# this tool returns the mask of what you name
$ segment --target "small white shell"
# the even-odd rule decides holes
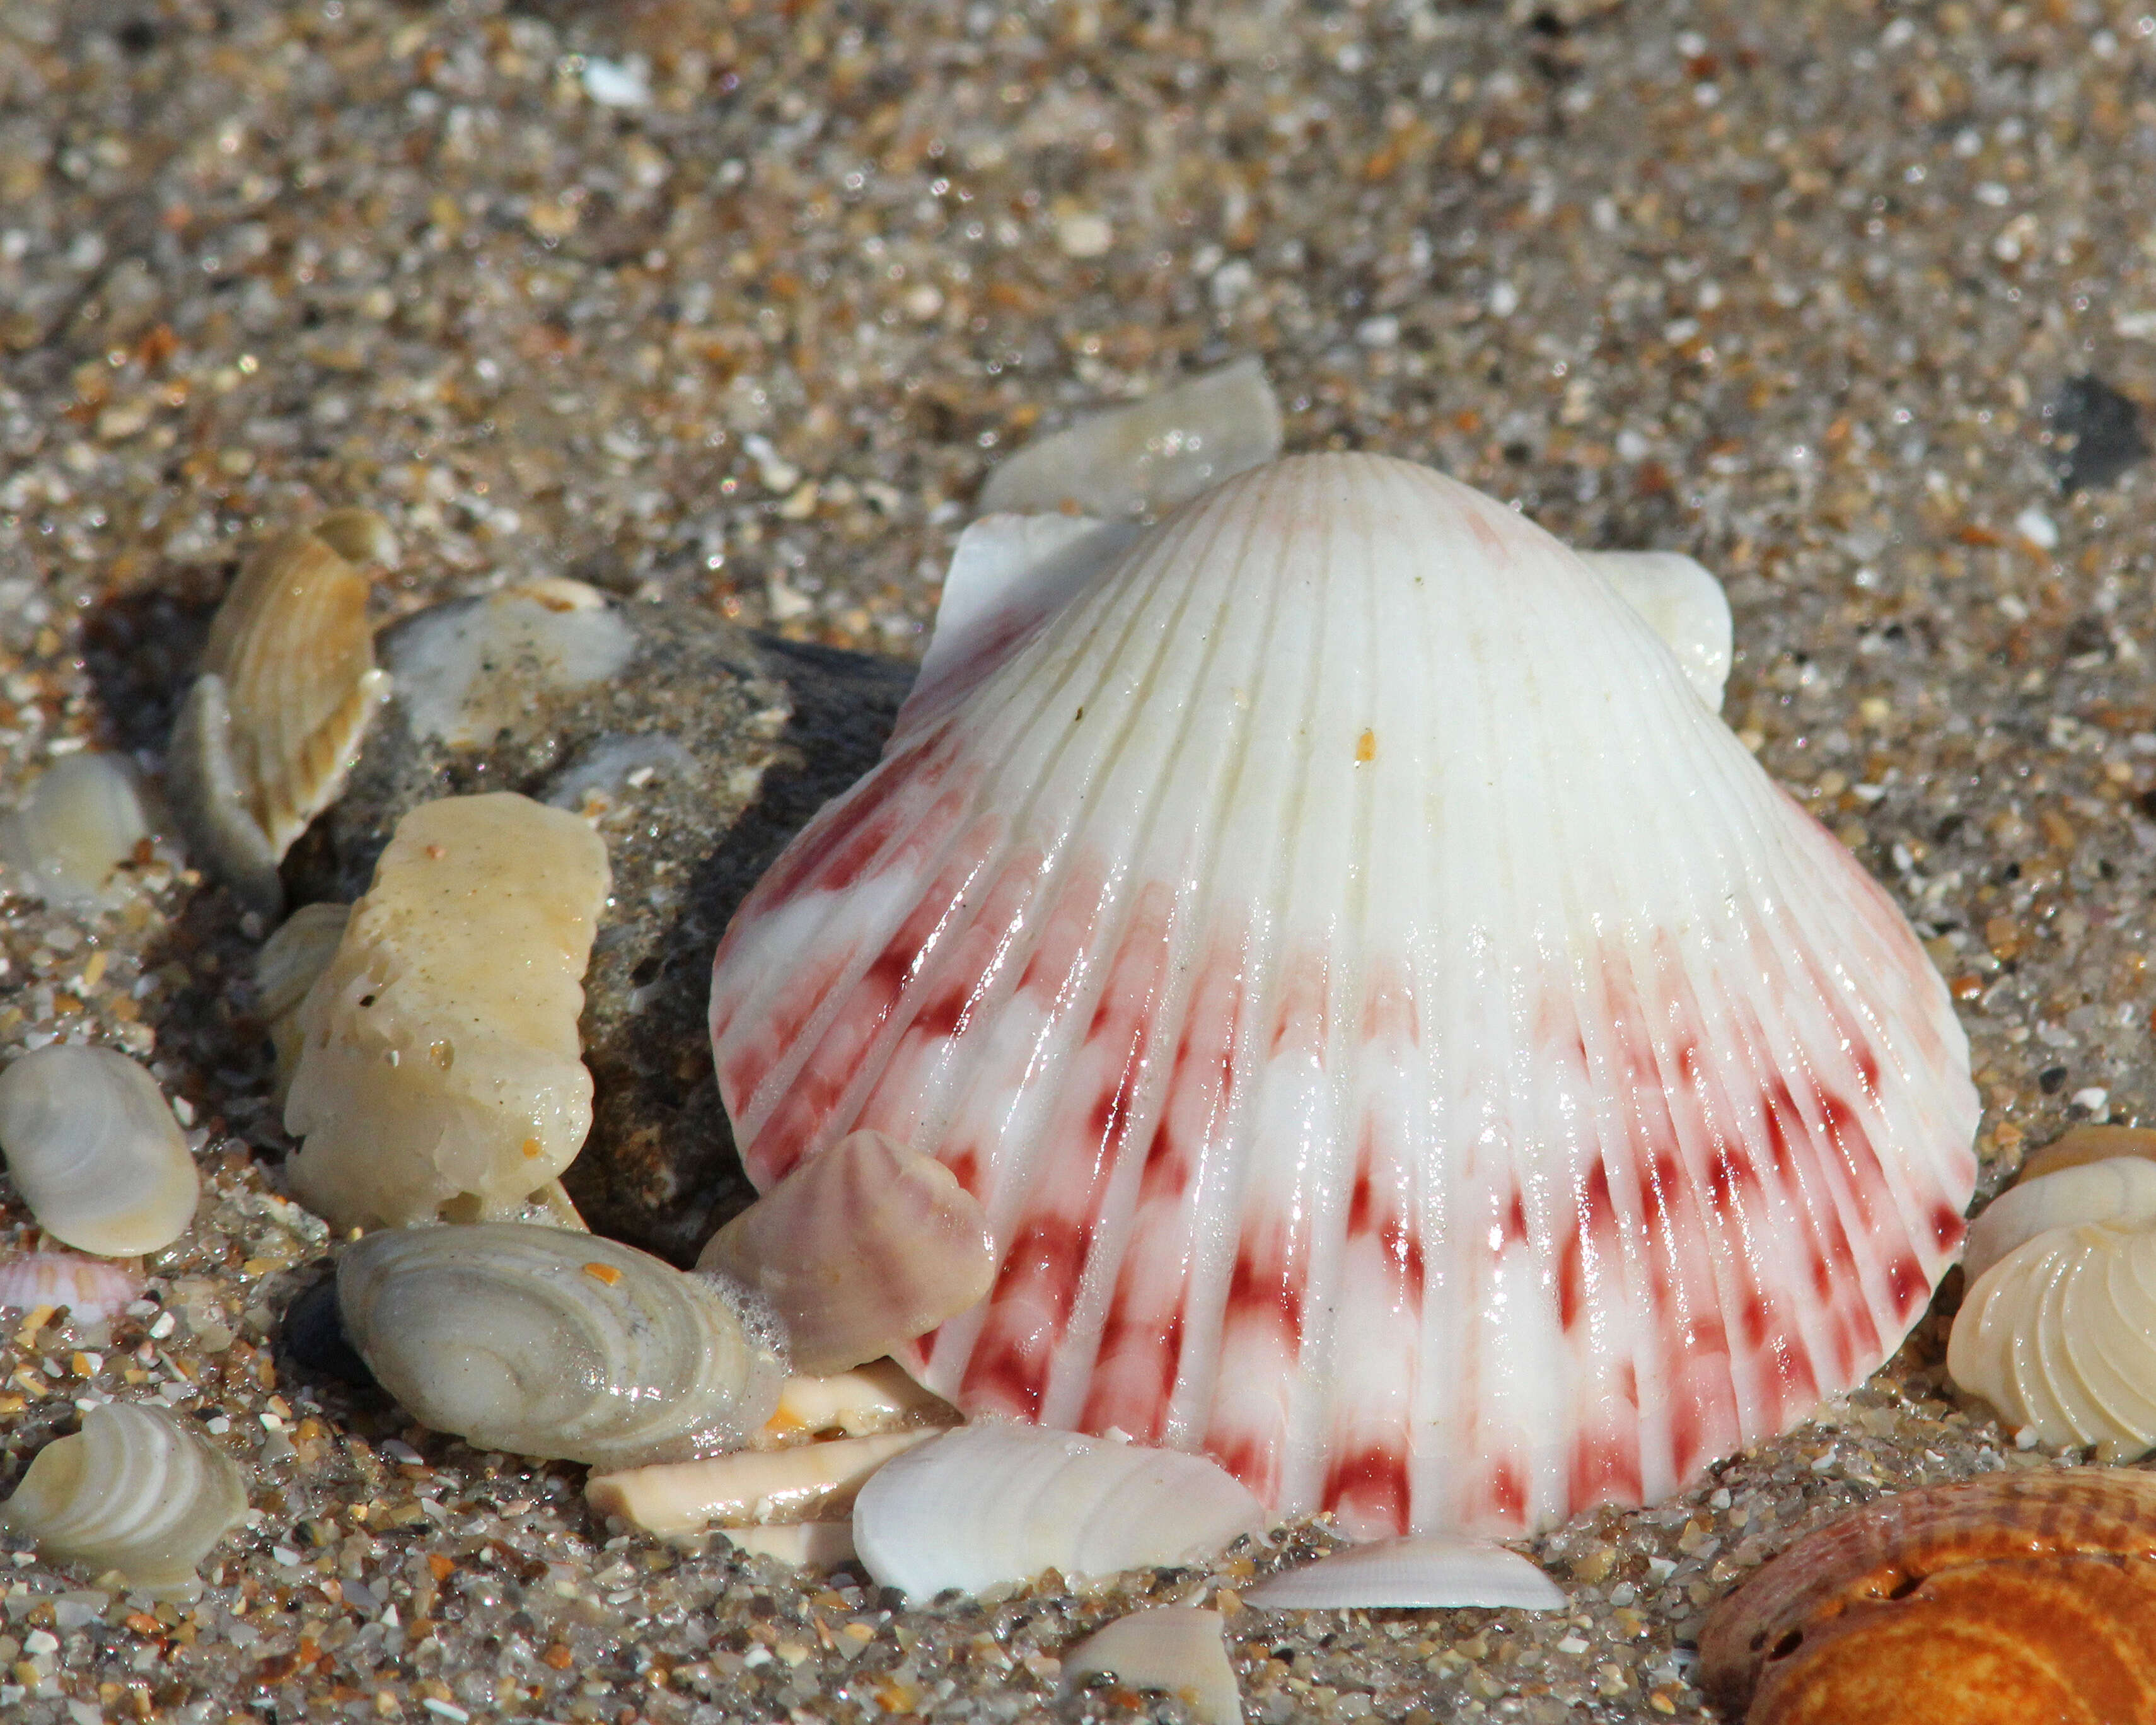
[[[1102,1576],[1132,1568],[1174,1563],[1217,1551],[1266,1525],[1264,1509],[1250,1490],[1205,1457],[1039,1428],[985,1423],[942,1434],[879,1471],[855,1499],[855,1533],[861,1559],[872,1578],[921,1599],[952,1587],[974,1593],[1001,1582],[1026,1580],[1052,1567],[1068,1578]]]
[[[835,1431],[855,1437],[907,1424],[956,1424],[956,1412],[890,1360],[882,1360],[832,1376],[790,1376],[783,1386],[777,1408],[759,1439],[762,1445],[784,1445],[820,1433]]]
[[[579,583],[552,578],[508,588],[490,595],[435,606],[405,619],[383,636],[382,646],[396,685],[397,700],[415,737],[459,747],[490,740],[505,726],[513,726],[547,692],[581,687],[617,675],[634,654],[635,633],[597,590]]]
[[[1671,650],[1689,681],[1711,709],[1719,711],[1733,655],[1733,623],[1722,584],[1700,563],[1681,553],[1648,551],[1584,552],[1584,560],[1606,578]]]
[[[849,1507],[859,1486],[892,1458],[936,1435],[932,1431],[918,1430],[799,1445],[786,1450],[745,1451],[685,1462],[657,1464],[593,1476],[587,1483],[587,1499],[597,1514],[614,1516],[655,1536],[673,1537],[731,1524],[834,1514]]]
[[[426,1427],[463,1436],[475,1447],[616,1467],[705,1455],[746,1443],[776,1405],[781,1373],[777,1358],[748,1332],[715,1284],[606,1238],[521,1224],[478,1224],[379,1231],[348,1247],[337,1265],[338,1301],[346,1333],[382,1386]]]
[[[11,889],[40,897],[57,909],[78,912],[113,908],[132,895],[136,884],[127,868],[139,845],[154,829],[133,765],[119,755],[81,753],[62,757],[38,778],[19,808],[0,815],[0,863],[5,864]]]
[[[834,1373],[878,1358],[976,1304],[988,1291],[994,1276],[994,1251],[982,1207],[944,1166],[875,1132],[860,1132],[803,1163],[711,1238],[698,1260],[698,1268],[731,1276],[758,1294],[781,1320],[795,1368],[811,1375]]]
[[[2136,1228],[2156,1222],[2156,1162],[2136,1155],[2072,1165],[2023,1182],[2001,1192],[1969,1225],[1964,1261],[1965,1279],[1972,1287],[1992,1266],[2023,1244],[2049,1230],[2087,1222],[2108,1221]]]
[[[1059,433],[1029,444],[993,470],[980,495],[982,512],[1075,512],[1111,518],[1164,511],[1230,476],[1275,458],[1282,446],[1281,408],[1259,361],[1251,357],[1129,405],[1091,414]]]
[[[107,1256],[126,1257],[161,1250],[186,1231],[199,1196],[199,1178],[182,1133],[156,1081],[142,1066],[116,1050],[54,1043],[16,1059],[0,1076],[0,1146],[18,1190],[41,1227],[69,1246]]]
[[[1167,1692],[1182,1701],[1201,1725],[1240,1725],[1243,1715],[1235,1672],[1225,1644],[1223,1618],[1214,1611],[1173,1606],[1143,1609],[1109,1624],[1067,1652],[1062,1659],[1061,1690],[1067,1696],[1088,1676],[1106,1673],[1130,1688]]]
[[[299,1058],[303,1036],[299,1025],[299,1009],[311,985],[332,960],[350,917],[351,905],[315,902],[298,908],[270,937],[255,959],[255,979],[261,999],[261,1013],[269,1029],[276,1056],[276,1100],[282,1105]]]
[[[812,1522],[724,1529],[725,1537],[745,1554],[766,1557],[795,1566],[829,1568],[853,1559],[855,1554],[850,1522]]]
[[[337,1228],[513,1218],[573,1159],[591,1126],[592,1077],[580,1058],[581,980],[610,880],[603,843],[583,820],[512,793],[429,801],[406,814],[378,861],[371,890],[354,907],[339,948],[298,1009],[304,1044],[286,1101],[285,1126],[306,1141],[288,1167],[295,1194]]]
[[[1270,1578],[1242,1593],[1245,1605],[1266,1609],[1510,1607],[1533,1610],[1563,1610],[1568,1597],[1545,1573],[1527,1558],[1489,1542],[1444,1535],[1425,1535],[1355,1545]]]
[[[362,511],[345,511],[329,518],[322,531],[290,532],[264,547],[242,571],[214,619],[199,675],[181,711],[168,752],[168,777],[178,814],[200,859],[254,908],[273,914],[282,902],[275,865],[310,820],[337,796],[389,681],[375,664],[367,613],[369,584],[331,542],[357,550],[379,540]]]
[[[2050,1230],[2007,1253],[1972,1286],[1955,1319],[1948,1348],[1948,1370],[1956,1385],[1992,1403],[2011,1428],[2028,1427],[2047,1445],[2107,1445],[2124,1457],[2139,1455],[2156,1444],[2156,1229],[2097,1221]]]
[[[167,1409],[147,1404],[105,1404],[89,1410],[77,1435],[56,1440],[38,1451],[14,1494],[0,1509],[0,1526],[35,1539],[42,1554],[55,1561],[81,1562],[100,1573],[117,1568],[132,1588],[161,1596],[191,1596],[200,1590],[195,1566],[219,1538],[246,1516],[244,1476],[234,1460]]]
[[[116,1315],[144,1292],[143,1277],[134,1270],[109,1260],[65,1252],[31,1252],[0,1257],[0,1311],[66,1310],[77,1322],[95,1322]]]

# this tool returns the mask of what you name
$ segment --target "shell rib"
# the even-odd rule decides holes
[[[140,1064],[115,1049],[54,1043],[16,1059],[0,1076],[0,1143],[10,1174],[40,1226],[67,1245],[109,1257],[127,1257],[162,1250],[187,1230],[199,1199],[199,1176],[183,1135],[155,1079]]]
[[[1885,1359],[1962,1240],[1978,1104],[1947,992],[1891,901],[1703,705],[1666,646],[1585,562],[1514,512],[1423,468],[1369,456],[1283,460],[1229,481],[1127,549],[1017,577],[1004,610],[973,592],[961,644],[931,651],[880,766],[805,829],[742,906],[718,952],[711,1011],[719,1081],[751,1178],[762,1187],[862,1127],[937,1155],[983,1204],[1001,1265],[988,1300],[899,1357],[959,1407],[1209,1453],[1282,1512],[1330,1508],[1359,1533],[1536,1526],[1596,1502],[1662,1497],[1712,1458],[1779,1430]]]
[[[32,1537],[47,1557],[122,1573],[131,1588],[161,1595],[190,1595],[200,1590],[195,1571],[198,1562],[247,1512],[242,1471],[232,1458],[164,1408],[106,1403],[89,1409],[79,1434],[54,1440],[38,1451],[13,1496],[0,1507],[0,1527]]]

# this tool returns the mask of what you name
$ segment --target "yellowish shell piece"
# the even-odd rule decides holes
[[[1243,1716],[1235,1672],[1227,1651],[1223,1619],[1216,1611],[1164,1605],[1142,1609],[1113,1621],[1070,1650],[1062,1660],[1061,1685],[1066,1695],[1092,1675],[1107,1674],[1131,1688],[1164,1692],[1181,1699],[1200,1725],[1241,1725]]]
[[[767,1557],[798,1567],[829,1568],[851,1560],[856,1553],[850,1521],[796,1522],[748,1527],[730,1527],[724,1530],[725,1537],[745,1554]]]
[[[213,1546],[247,1514],[246,1492],[241,1469],[231,1457],[164,1408],[107,1403],[89,1409],[79,1434],[54,1440],[38,1451],[13,1496],[0,1509],[0,1527],[33,1538],[48,1558],[80,1563],[98,1573],[119,1570],[131,1588],[160,1596],[191,1597],[201,1589],[196,1566]]]
[[[298,1009],[303,1045],[285,1111],[287,1129],[306,1141],[290,1166],[295,1194],[340,1230],[431,1220],[513,1219],[549,1187],[580,1148],[591,1124],[592,1079],[578,1055],[583,975],[610,879],[603,840],[581,819],[512,793],[435,800],[413,809],[399,824],[332,959]]]
[[[824,1517],[847,1507],[862,1483],[891,1458],[938,1434],[925,1429],[802,1445],[787,1450],[747,1451],[680,1463],[661,1464],[595,1475],[587,1483],[587,1498],[594,1511],[661,1537],[676,1537],[720,1527]]]
[[[775,1412],[758,1440],[758,1447],[783,1447],[822,1433],[836,1432],[850,1437],[869,1435],[906,1425],[957,1424],[957,1410],[915,1381],[894,1362],[885,1358],[849,1371],[825,1376],[797,1375],[785,1380]]]

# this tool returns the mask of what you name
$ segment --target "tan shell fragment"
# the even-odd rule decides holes
[[[761,1556],[798,1567],[830,1568],[854,1559],[855,1549],[850,1521],[798,1522],[723,1529],[725,1537],[746,1555]]]
[[[234,1460],[167,1409],[151,1405],[107,1404],[90,1409],[77,1435],[56,1440],[38,1451],[13,1497],[0,1507],[0,1527],[32,1537],[47,1558],[83,1563],[100,1573],[118,1569],[133,1589],[165,1596],[190,1596],[200,1589],[195,1566],[223,1535],[244,1518],[248,1507],[243,1475]]]
[[[825,1517],[850,1506],[860,1485],[891,1458],[938,1434],[926,1429],[800,1445],[786,1450],[749,1451],[595,1475],[587,1483],[587,1497],[593,1510],[661,1537],[676,1537],[710,1527]]]
[[[783,1447],[826,1432],[858,1437],[907,1425],[958,1424],[956,1410],[913,1379],[893,1362],[885,1358],[850,1371],[824,1376],[795,1375],[785,1380],[777,1408],[758,1440],[759,1447]]]
[[[371,890],[354,907],[340,947],[299,1009],[304,1045],[285,1111],[287,1129],[306,1141],[289,1166],[295,1195],[338,1228],[516,1218],[574,1158],[590,1127],[592,1078],[579,1057],[580,984],[610,880],[603,841],[581,819],[512,793],[424,803],[403,818],[378,862]]]
[[[2156,1161],[2130,1155],[2061,1165],[2046,1175],[2020,1181],[2000,1194],[1970,1223],[1964,1247],[1964,1268],[1966,1281],[1972,1289],[1990,1268],[2024,1244],[2051,1230],[2092,1222],[2108,1222],[2131,1228],[2156,1224]]]
[[[2017,1176],[2015,1184],[2022,1185],[2061,1170],[2089,1163],[2131,1156],[2156,1161],[2156,1129],[2100,1124],[2086,1124],[2073,1127],[2055,1141],[2029,1154]]]
[[[1222,1616],[1216,1611],[1166,1605],[1142,1609],[1113,1621],[1068,1651],[1062,1659],[1061,1688],[1068,1695],[1088,1677],[1106,1673],[1130,1688],[1164,1692],[1181,1700],[1201,1725],[1241,1725],[1243,1715],[1234,1668],[1228,1655]]]
[[[1845,1615],[1911,1598],[1951,1572],[2007,1560],[2020,1563],[2069,1558],[2102,1558],[2115,1565],[2156,1560],[2156,1474],[2118,1468],[2089,1468],[1999,1475],[1896,1494],[1845,1514],[1800,1540],[1758,1572],[1711,1614],[1700,1638],[1699,1681],[1712,1699],[1731,1713],[1742,1713],[1768,1666],[1787,1665]],[[1963,1717],[1948,1711],[1925,1717]]]
[[[981,1206],[943,1165],[874,1132],[860,1132],[803,1163],[712,1237],[699,1258],[697,1267],[732,1276],[755,1291],[775,1310],[785,1327],[794,1365],[805,1373],[827,1373],[876,1359],[978,1303],[988,1292],[994,1276],[994,1249]]]
[[[282,905],[275,865],[295,838],[340,792],[389,679],[375,664],[365,578],[317,531],[297,531],[273,541],[250,560],[216,614],[197,683],[182,706],[168,753],[168,773],[177,813],[197,854],[254,908],[273,915]],[[343,512],[326,522],[331,539],[357,550],[368,537],[358,512]]]

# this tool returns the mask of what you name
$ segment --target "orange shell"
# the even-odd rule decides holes
[[[1701,1686],[1727,1712],[1740,1712],[1749,1701],[1768,1662],[1785,1661],[1844,1615],[1875,1615],[1889,1602],[1912,1599],[1947,1574],[2007,1559],[2038,1560],[2076,1556],[2156,1560],[2156,1474],[2120,1467],[2005,1474],[1896,1494],[1845,1514],[1798,1542],[1722,1603],[1709,1618],[1699,1641]]]
[[[2013,1183],[2017,1185],[2066,1168],[2123,1157],[2138,1157],[2156,1161],[2156,1130],[2118,1126],[2086,1124],[2071,1129],[2059,1138],[2029,1154]]]

